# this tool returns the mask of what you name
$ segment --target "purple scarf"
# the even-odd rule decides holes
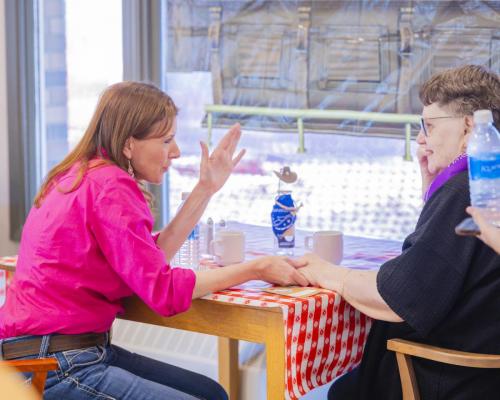
[[[461,172],[467,170],[468,166],[468,158],[466,154],[461,154],[447,167],[437,175],[430,185],[424,196],[424,202],[427,202],[436,191],[442,186],[451,178]]]

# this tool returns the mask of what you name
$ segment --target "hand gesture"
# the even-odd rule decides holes
[[[473,207],[467,207],[466,211],[470,214],[480,229],[481,233],[478,237],[485,243],[489,246],[493,248],[496,252],[500,254],[500,229],[488,222],[482,213],[480,209]]]
[[[421,175],[422,179],[422,193],[425,194],[429,187],[431,183],[435,178],[437,176],[437,172],[430,172],[429,169],[427,155],[424,146],[419,145],[416,153],[420,168]]]
[[[210,155],[208,147],[206,143],[200,141],[202,155],[201,156],[199,184],[211,194],[216,193],[226,182],[234,168],[239,162],[245,154],[245,149],[241,150],[236,157],[232,158],[241,136],[240,124],[234,124],[224,136]]]
[[[301,274],[309,281],[312,286],[325,288],[328,289],[332,289],[329,284],[330,278],[331,278],[330,274],[334,265],[326,261],[317,255],[313,253],[307,253],[296,261],[307,265],[300,269]]]
[[[306,262],[300,262],[287,257],[277,256],[265,256],[255,260],[257,270],[259,271],[259,279],[282,286],[298,285],[303,286],[308,286],[309,282],[297,269],[306,265]]]

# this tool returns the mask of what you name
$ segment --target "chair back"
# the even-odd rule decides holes
[[[489,368],[500,369],[500,355],[472,353],[438,347],[409,341],[401,339],[391,339],[387,341],[387,349],[395,353],[399,371],[402,389],[403,400],[419,400],[421,399],[411,357],[416,357],[452,365],[474,368]]]
[[[18,371],[22,372],[33,373],[31,383],[41,399],[43,398],[43,394],[48,372],[56,370],[59,368],[56,358],[43,358],[41,359],[32,359],[20,360],[2,361],[1,363],[8,366],[16,368]],[[10,265],[5,265],[0,262],[0,271],[6,271],[7,275],[6,283],[4,293],[7,294],[7,289],[9,281],[10,275],[14,273],[15,269]]]
[[[24,372],[33,373],[31,383],[38,394],[40,399],[42,399],[48,372],[56,370],[59,368],[56,358],[43,358],[41,359],[17,360],[1,362],[5,365],[16,368],[20,372]]]

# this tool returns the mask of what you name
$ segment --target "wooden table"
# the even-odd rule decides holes
[[[1,259],[0,257],[0,271],[5,271],[5,287],[0,287],[0,307],[3,303],[3,301],[5,294],[5,290],[6,288],[9,284],[12,279],[15,272],[15,263],[12,262],[12,258],[8,258],[8,262],[3,261],[7,259],[2,257]]]
[[[157,314],[146,306],[137,296],[124,300],[125,314],[122,319],[219,336],[219,381],[228,393],[231,400],[238,399],[239,366],[238,361],[238,340],[262,343],[266,345],[267,385],[267,400],[273,400],[284,399],[285,365],[285,342],[282,310],[278,307],[257,307],[223,303],[211,300],[201,299],[194,300],[191,307],[187,312],[166,318]]]
[[[229,394],[230,400],[238,400],[239,392],[239,377],[238,340],[243,340],[265,344],[266,348],[267,380],[267,399],[275,400],[284,398],[285,366],[285,340],[282,310],[278,307],[257,307],[223,303],[216,301],[204,299],[194,300],[188,311],[171,317],[163,317],[155,313],[137,296],[133,296],[124,300],[125,314],[119,317],[122,319],[219,336],[218,340],[219,350],[219,381]],[[15,266],[0,262],[0,269],[12,274],[15,272]]]
[[[238,398],[239,367],[238,362],[238,340],[262,343],[266,346],[267,396],[268,400],[279,400],[284,398],[287,392],[291,398],[298,398],[306,389],[295,390],[295,380],[304,382],[303,368],[299,376],[296,369],[287,369],[289,359],[294,362],[293,355],[299,346],[293,345],[295,341],[306,343],[313,341],[316,346],[316,340],[297,336],[286,324],[301,314],[301,308],[295,308],[295,314],[292,306],[283,306],[282,301],[268,301],[265,307],[261,300],[246,302],[248,298],[230,299],[231,294],[218,293],[219,301],[205,298],[193,301],[191,308],[187,312],[168,318],[162,317],[151,310],[136,296],[124,300],[125,313],[121,318],[127,320],[215,335],[219,337],[219,379],[233,400]],[[360,359],[369,324],[364,317],[338,296],[330,296],[328,303],[319,304],[314,310],[332,311],[345,321],[350,320],[350,330],[346,331],[342,323],[328,322],[331,331],[320,332],[324,340],[329,339],[330,343],[317,340],[318,345],[330,355],[326,362],[330,367],[328,376],[319,378],[320,371],[312,371],[312,375],[305,375],[308,390],[323,384],[345,372]],[[401,245],[396,242],[345,237],[343,264],[352,268],[370,269],[376,268],[385,261],[399,254]],[[272,249],[269,229],[238,224],[234,228],[248,232],[247,257],[253,257],[271,253]],[[0,267],[14,273],[16,258],[0,258]],[[304,243],[304,234],[297,231],[297,243]],[[344,340],[349,341],[353,333],[357,350]],[[314,324],[313,333],[322,330],[320,322],[319,328]],[[292,380],[294,394],[290,395],[290,380]],[[305,344],[304,349],[294,354],[305,353]],[[298,246],[297,254],[304,250]],[[314,382],[307,382],[309,378],[315,378]],[[340,371],[336,369],[337,364],[342,367]],[[308,350],[309,356],[316,353]]]

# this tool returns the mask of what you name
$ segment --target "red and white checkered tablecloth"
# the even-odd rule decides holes
[[[281,296],[263,292],[240,290],[226,290],[206,296],[211,299],[224,302],[262,307],[281,307],[283,314],[285,342],[286,348],[285,399],[297,399],[316,387],[327,383],[358,365],[361,359],[366,338],[371,325],[371,320],[348,304],[337,294],[333,292],[325,292],[303,299]]]
[[[7,275],[6,271],[0,270],[0,306],[2,306],[5,300],[7,284]],[[17,260],[17,256],[14,256],[10,257],[0,257],[0,265],[3,265],[9,267],[15,267]]]
[[[305,298],[294,298],[263,292],[256,281],[255,285],[244,285],[238,289],[230,289],[208,295],[205,297],[216,301],[261,307],[281,307],[283,315],[286,350],[285,399],[297,399],[316,387],[320,386],[353,369],[360,362],[368,333],[371,326],[371,320],[347,303],[336,293],[327,291]],[[344,258],[341,264],[354,269],[376,269],[385,261],[400,254],[400,242],[351,237],[344,237]],[[246,235],[246,258],[250,259],[273,252],[273,240],[270,228],[231,223],[228,228],[243,230]],[[306,232],[297,232],[295,255],[299,256],[305,252],[303,245]],[[0,265],[16,266],[16,257],[0,257]],[[0,274],[0,306],[3,302],[1,294],[5,295],[5,285]]]
[[[328,291],[305,298],[297,298],[282,296],[264,292],[250,285],[242,285],[243,289],[232,289],[211,294],[205,297],[217,301],[261,307],[281,307],[283,315],[286,352],[285,399],[298,399],[314,388],[330,382],[335,378],[351,370],[360,363],[371,324],[371,320],[342,299],[337,293]],[[377,269],[383,262],[400,254],[401,244],[394,241],[349,237],[344,237],[344,257],[341,265],[355,269]],[[273,253],[273,238],[270,228],[231,223],[228,229],[244,230],[246,237],[246,258],[250,259],[259,256]],[[295,255],[300,256],[307,250],[303,247],[306,232],[297,231]]]

